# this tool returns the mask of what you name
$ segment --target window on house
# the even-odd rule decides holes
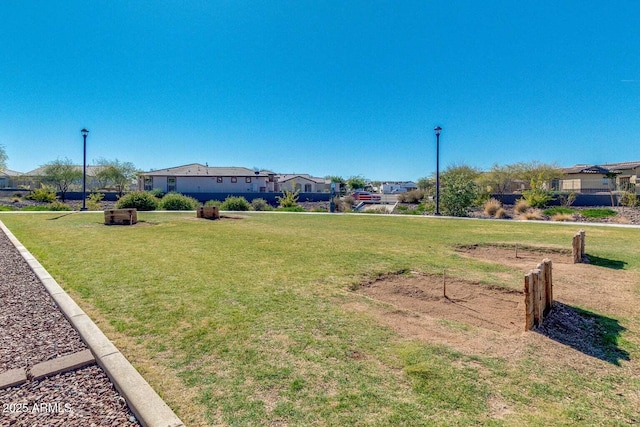
[[[153,178],[148,176],[144,178],[144,189],[145,191],[149,191],[153,190]]]
[[[305,184],[304,189],[305,192],[311,192],[312,190],[312,185],[310,184]]]
[[[175,192],[176,190],[176,178],[174,177],[168,177],[167,180],[167,192]]]
[[[252,182],[252,178],[250,177],[246,177],[245,180],[246,183],[250,183]]]
[[[231,182],[233,183],[237,183],[237,177],[231,177]]]

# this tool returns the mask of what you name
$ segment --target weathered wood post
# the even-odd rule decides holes
[[[579,232],[580,238],[580,252],[581,262],[583,262],[585,258],[586,250],[586,235],[585,230],[581,229]]]
[[[544,280],[546,301],[545,302],[545,314],[548,314],[552,306],[553,300],[553,293],[552,270],[552,261],[549,259],[543,259],[544,271]]]
[[[533,272],[530,272],[524,276],[524,285],[525,307],[525,331],[531,330],[534,326],[534,309],[533,276]]]

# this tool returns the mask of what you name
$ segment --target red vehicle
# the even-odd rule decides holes
[[[356,191],[350,196],[352,196],[354,200],[361,201],[372,201],[377,202],[381,201],[381,196],[377,194],[375,194],[365,191]]]

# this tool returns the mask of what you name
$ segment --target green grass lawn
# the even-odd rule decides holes
[[[597,372],[561,368],[528,354],[513,359],[460,353],[451,347],[405,338],[379,323],[374,316],[347,308],[351,302],[370,303],[365,297],[350,291],[354,285],[382,274],[409,269],[439,274],[446,267],[448,275],[519,289],[522,285],[522,273],[504,266],[461,257],[453,250],[457,244],[515,243],[569,248],[578,226],[384,216],[268,214],[246,214],[241,219],[197,220],[194,213],[139,212],[137,226],[104,226],[102,213],[83,214],[58,212],[49,214],[0,213],[0,219],[79,303],[188,425],[403,425],[605,425],[625,425],[640,420],[640,378],[629,367],[640,355],[639,317],[617,319],[627,329],[617,343],[631,358],[620,366],[609,364]],[[588,227],[588,252],[602,259],[619,261],[632,275],[640,272],[640,229]],[[497,414],[494,402],[500,401],[510,409]],[[637,304],[640,299],[640,283],[634,290]]]

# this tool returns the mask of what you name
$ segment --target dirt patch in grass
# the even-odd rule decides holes
[[[368,298],[349,304],[349,309],[369,313],[404,337],[449,345],[465,353],[504,357],[512,360],[531,354],[532,349],[545,358],[559,360],[563,364],[579,369],[604,369],[605,365],[620,365],[622,361],[629,361],[628,353],[618,348],[616,340],[626,328],[618,319],[633,318],[638,314],[633,302],[637,300],[635,287],[640,275],[634,272],[594,264],[574,264],[570,252],[561,248],[520,247],[516,256],[515,247],[507,245],[472,245],[456,248],[460,255],[508,266],[521,271],[523,276],[546,257],[553,261],[554,295],[555,305],[543,326],[532,332],[524,332],[524,296],[521,290],[522,282],[514,284],[515,290],[497,286],[489,286],[457,278],[446,278],[446,298],[443,287],[443,277],[412,272],[385,276],[357,287],[356,292]]]

